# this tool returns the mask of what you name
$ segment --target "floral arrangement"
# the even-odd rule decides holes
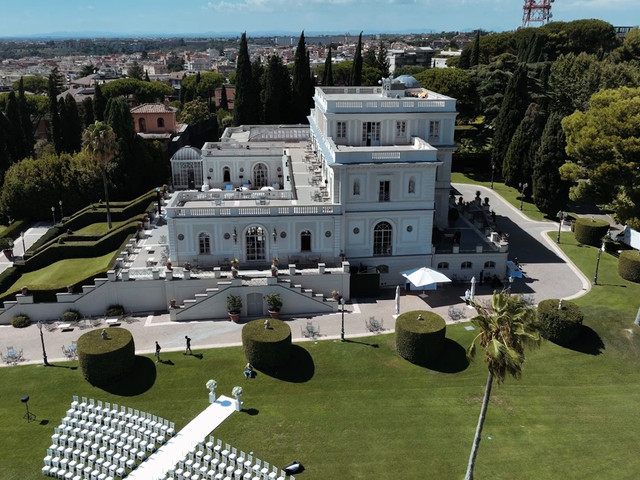
[[[230,263],[233,265],[235,264],[235,265],[239,264],[239,260],[237,258],[233,258]]]
[[[215,390],[217,383],[215,380],[211,379],[206,382],[206,388],[210,390],[211,391]]]
[[[242,387],[238,386],[235,386],[232,390],[232,395],[237,398],[238,397],[240,397],[243,393]]]

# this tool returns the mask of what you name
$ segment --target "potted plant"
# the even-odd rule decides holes
[[[11,261],[13,258],[13,247],[14,245],[12,240],[8,237],[4,237],[0,238],[0,247],[3,251],[3,252],[7,259]]]
[[[338,300],[340,299],[340,292],[336,290],[333,290],[331,293],[332,298],[337,301]]]
[[[242,308],[242,298],[237,295],[231,294],[227,296],[227,310],[231,321],[237,322],[240,316]]]
[[[270,293],[265,298],[271,318],[279,318],[279,314],[283,304],[280,294],[274,293]]]

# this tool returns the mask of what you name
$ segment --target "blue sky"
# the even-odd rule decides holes
[[[357,34],[360,30],[366,33],[389,32],[467,31],[479,28],[492,31],[512,30],[521,25],[524,0],[112,0],[108,1],[82,0],[28,0],[20,2],[13,0],[0,0],[0,37],[42,34],[57,32],[108,32],[119,35],[225,33],[238,34],[245,31],[250,35],[262,32],[306,33],[328,32]],[[568,21],[585,18],[597,18],[616,25],[640,25],[640,9],[638,0],[556,0],[552,5],[553,20]]]

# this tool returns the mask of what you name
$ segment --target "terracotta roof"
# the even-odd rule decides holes
[[[169,106],[162,103],[147,103],[131,108],[131,113],[174,113],[178,110],[174,107]]]

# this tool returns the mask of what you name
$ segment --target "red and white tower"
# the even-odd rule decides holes
[[[546,24],[552,19],[551,8],[551,4],[555,0],[524,0],[522,28],[531,27],[533,23],[537,22],[541,24]]]

